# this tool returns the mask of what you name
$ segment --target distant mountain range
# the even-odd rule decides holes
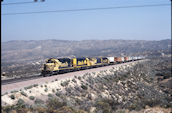
[[[36,61],[52,57],[61,57],[74,56],[78,57],[87,56],[107,56],[136,55],[150,55],[153,53],[163,52],[166,53],[171,53],[171,42],[170,38],[165,40],[155,41],[135,40],[92,40],[74,41],[54,40],[48,40],[32,41],[34,40],[28,41],[16,41],[2,42],[2,56],[1,58],[2,62],[23,62]]]

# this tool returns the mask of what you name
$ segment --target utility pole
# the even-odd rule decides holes
[[[171,2],[171,40],[172,38],[172,0],[170,0]],[[171,44],[172,46],[172,41]],[[172,49],[172,48],[171,47],[171,49]]]

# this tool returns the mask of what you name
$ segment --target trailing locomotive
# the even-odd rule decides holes
[[[61,73],[74,71],[86,69],[97,67],[105,66],[114,64],[127,62],[132,61],[143,59],[145,57],[105,57],[91,58],[83,57],[81,58],[57,58],[59,59],[54,58],[50,58],[46,60],[46,62],[43,67],[41,74],[43,76],[49,76]]]

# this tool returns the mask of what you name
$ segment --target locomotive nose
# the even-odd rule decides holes
[[[47,71],[53,71],[54,67],[54,64],[52,63],[46,63],[48,64],[44,64],[44,70]]]

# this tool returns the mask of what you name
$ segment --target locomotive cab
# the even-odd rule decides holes
[[[52,58],[48,59],[44,65],[44,67],[42,71],[42,75],[45,76],[46,75],[50,75],[57,74],[59,70],[59,69],[69,67],[71,66],[71,60],[67,58],[63,58],[57,59]]]

